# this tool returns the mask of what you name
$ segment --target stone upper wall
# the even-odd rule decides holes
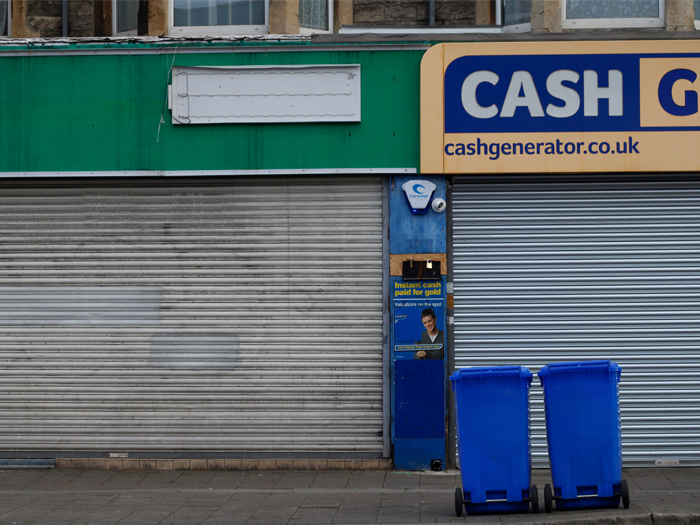
[[[392,0],[388,1],[370,0],[355,0],[353,7],[353,25],[366,26],[429,26],[429,0]],[[435,26],[463,26],[476,25],[477,0],[435,0]]]
[[[367,26],[429,26],[429,0],[334,0],[336,32],[344,25]],[[19,38],[49,38],[62,36],[62,0],[12,0],[12,36]],[[490,0],[435,0],[435,26],[463,26],[486,25],[493,23]],[[95,33],[103,31],[95,27],[95,0],[68,0],[69,37],[102,36]],[[531,29],[533,34],[563,32],[561,20],[561,0],[532,0]],[[295,34],[299,33],[298,0],[270,0],[270,32],[274,34]],[[694,31],[695,10],[693,0],[666,0],[666,26],[652,31]],[[148,0],[148,36],[167,35],[168,0]],[[621,30],[613,28],[592,31],[604,32]]]
[[[54,37],[61,37],[63,33],[62,20],[62,0],[30,0],[22,3],[23,10],[26,14],[25,23],[27,29],[33,37],[49,38]],[[93,0],[68,0],[68,23],[69,27],[68,36],[73,37],[85,37],[94,36],[94,9]],[[17,30],[13,30],[13,36],[25,36],[17,34]],[[16,27],[13,22],[13,29]]]

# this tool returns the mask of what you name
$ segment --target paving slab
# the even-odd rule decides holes
[[[46,471],[45,475],[35,480],[32,484],[33,488],[37,490],[44,488],[52,490],[58,489],[62,487],[66,487],[73,481],[83,473],[79,471],[49,470],[51,471]]]
[[[574,525],[676,525],[700,524],[700,468],[651,468],[647,469],[625,469],[624,476],[629,481],[632,504],[630,508],[565,511],[554,510],[551,514],[503,514],[457,517],[454,512],[454,489],[462,483],[458,470],[445,473],[414,473],[374,471],[194,471],[155,472],[99,471],[0,471],[0,524],[71,523],[189,525],[197,523],[239,525],[317,525],[323,523],[345,525],[395,523],[410,525],[421,523],[467,523],[471,525],[563,524]],[[551,483],[548,471],[534,471],[532,481],[539,484],[541,500],[545,483]]]
[[[275,485],[275,488],[310,488],[317,476],[317,471],[311,471],[307,472],[301,471],[288,471],[283,473],[283,474]]]
[[[178,493],[181,495],[180,504],[184,506],[197,507],[213,507],[218,508],[230,499],[232,495],[230,492],[214,492],[208,493],[198,491],[194,492],[184,492]]]
[[[72,490],[85,489],[92,489],[97,488],[116,475],[116,473],[112,471],[83,471],[77,476],[71,479],[64,488]],[[31,485],[33,487],[42,485],[40,483]],[[48,477],[41,480],[46,482]]]
[[[347,483],[347,488],[359,488],[363,489],[372,488],[381,488],[386,486],[389,473],[381,471],[377,472],[371,471],[353,471]]]
[[[203,523],[207,525],[244,525],[251,517],[252,513],[238,512],[232,512],[229,510],[220,509],[208,517]]]
[[[390,508],[382,507],[379,511],[377,519],[378,523],[401,523],[405,524],[410,523],[416,523],[420,522],[420,509],[417,507],[407,508],[409,507],[395,508]]]
[[[412,475],[408,473],[398,472],[399,473],[389,472],[386,476],[383,487],[406,488],[418,488],[420,485],[420,476]]]
[[[456,483],[460,483],[460,477],[453,475],[444,475],[440,476],[420,476],[420,487],[439,487],[450,486],[454,487]]]
[[[266,506],[273,507],[283,507],[296,508],[300,506],[305,499],[307,495],[302,493],[286,492],[280,493],[272,493],[264,502]]]
[[[98,523],[103,522],[107,524],[111,523],[115,523],[123,519],[137,510],[133,508],[113,508],[106,506],[92,513],[86,517],[86,521],[92,523]]]
[[[322,493],[320,494],[308,494],[304,499],[300,506],[302,508],[336,508],[340,507],[345,494],[339,493],[326,494]]]
[[[292,517],[289,522],[290,524],[309,525],[323,525],[332,523],[337,513],[337,508],[325,508],[299,508]]]
[[[275,519],[284,519],[289,520],[297,510],[297,508],[292,506],[284,506],[286,507],[266,505],[257,509],[251,517],[251,520],[256,520],[272,518]]]
[[[437,507],[450,508],[454,506],[454,495],[453,497],[454,488],[450,493],[442,492],[423,492],[415,494],[411,494],[417,499],[421,507]]]
[[[341,508],[337,512],[333,520],[332,524],[354,524],[377,523],[378,509],[374,508]]]
[[[420,520],[423,523],[443,523],[450,519],[455,518],[454,512],[448,507],[421,507]]]
[[[242,488],[273,488],[277,483],[283,474],[282,472],[270,471],[249,471],[242,473],[243,479],[239,487]]]
[[[241,507],[254,506],[256,507],[263,504],[268,499],[270,492],[265,491],[251,492],[247,491],[245,492],[234,492],[225,505],[228,506],[234,506]]]
[[[202,525],[243,525],[249,518],[239,518],[235,516],[231,517],[227,516],[216,515],[212,515],[203,522],[202,521]]]
[[[193,525],[201,523],[207,519],[219,509],[216,507],[188,507],[182,507],[173,512],[160,522],[164,525],[169,524],[189,523]]]
[[[350,494],[345,494],[341,504],[341,508],[346,509],[374,509],[378,510],[382,500],[382,494],[376,493],[348,493]]]
[[[146,513],[134,513],[121,520],[117,521],[119,525],[157,525],[164,522],[164,517],[158,514]]]
[[[637,491],[642,490],[637,481],[631,478],[626,476],[623,473],[623,478],[627,480],[630,491]]]
[[[240,521],[244,522],[250,518],[255,512],[260,505],[256,505],[246,506],[239,503],[232,504],[229,502],[222,506],[208,518],[208,520],[222,518],[227,518],[234,521]]]
[[[0,481],[0,490],[6,490],[14,488],[24,488],[29,487],[40,481],[45,475],[45,472],[40,476],[23,476],[19,478],[13,476],[3,477]],[[22,474],[29,474],[29,472],[23,471]]]
[[[229,471],[217,471],[207,484],[207,488],[235,489],[241,486],[244,480],[241,472]]]
[[[634,477],[635,487],[641,490],[677,490],[678,487],[670,480],[665,476],[657,476],[653,477]],[[628,484],[629,486],[629,479]]]
[[[700,469],[696,467],[690,468],[665,468],[661,470],[667,478],[673,481],[682,480],[686,480],[690,481],[697,480],[698,476],[700,476]]]
[[[399,494],[392,493],[388,494],[384,494],[380,504],[380,508],[389,507],[397,507],[420,508],[420,494],[416,493],[407,493]]]
[[[251,518],[245,522],[248,525],[287,525],[289,520],[285,517],[280,517],[278,518]]]
[[[319,471],[310,487],[311,488],[319,488],[323,489],[332,488],[343,488],[347,487],[352,476],[352,472],[344,471]]]
[[[177,472],[167,472],[167,474],[179,474],[172,482],[172,487],[193,488],[208,487],[208,483],[212,481],[216,475],[218,471],[181,471]]]

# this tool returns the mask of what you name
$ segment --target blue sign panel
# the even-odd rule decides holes
[[[640,129],[639,90],[639,55],[535,55],[531,56],[465,56],[452,61],[445,72],[445,133],[484,133],[616,131],[632,131]]]

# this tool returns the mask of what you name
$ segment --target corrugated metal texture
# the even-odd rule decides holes
[[[382,184],[380,178],[268,178],[255,180],[183,182],[176,186],[145,182],[129,186],[0,186],[0,448],[8,450],[213,450],[248,452],[382,452]]]
[[[519,364],[536,373],[543,364],[554,362],[611,358],[622,366],[621,397],[623,460],[626,465],[648,464],[658,460],[679,460],[681,464],[700,464],[700,353],[698,346],[700,311],[700,184],[685,182],[642,183],[470,184],[465,178],[454,186],[455,347],[456,367]],[[537,380],[532,392],[533,461],[541,467],[547,462],[542,392]]]
[[[419,79],[420,63],[424,50],[375,50],[248,53],[205,53],[205,45],[202,54],[144,55],[44,56],[0,57],[0,107],[4,107],[0,124],[0,172],[228,170],[363,168],[411,168],[419,165]],[[314,65],[319,64],[359,64],[362,72],[362,121],[347,123],[316,123],[251,125],[223,124],[203,129],[199,126],[174,126],[165,103],[171,66],[256,66]]]

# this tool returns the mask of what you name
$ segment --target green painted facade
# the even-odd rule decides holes
[[[232,49],[228,52],[207,52],[206,44],[202,44],[197,53],[167,51],[156,46],[115,44],[97,47],[92,55],[53,52],[50,56],[12,56],[10,48],[0,50],[0,172],[47,172],[308,169],[351,168],[417,168],[419,164],[419,78],[422,50],[382,50],[377,47],[361,50],[305,50],[273,51]],[[173,125],[166,105],[159,133],[159,122],[164,109],[169,69],[173,66],[223,66],[333,64],[361,64],[362,122],[350,123]],[[129,54],[130,51],[154,51],[146,54]],[[121,54],[107,54],[117,48]]]

